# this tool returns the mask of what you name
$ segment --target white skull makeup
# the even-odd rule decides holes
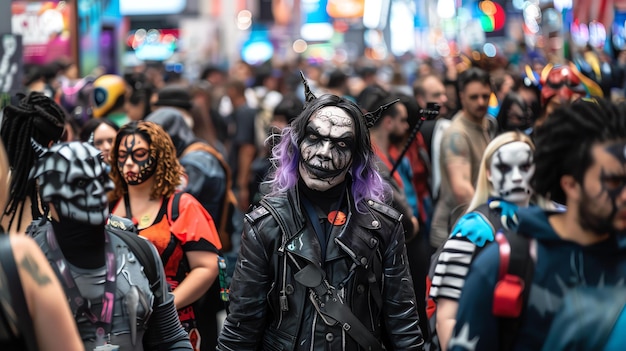
[[[492,185],[494,190],[492,195],[521,206],[527,206],[533,191],[530,185],[530,181],[534,173],[535,169],[532,150],[528,144],[520,141],[516,141],[502,146],[492,155],[488,178]]]
[[[56,144],[49,149],[37,148],[40,156],[36,166],[30,174],[30,178],[38,178],[42,202],[52,203],[60,216],[69,219],[94,225],[104,224],[109,212],[108,207],[107,193],[113,189],[113,183],[108,176],[100,151],[88,143],[71,142],[67,143]]]
[[[343,110],[336,107],[324,107],[311,117],[306,128],[305,136],[300,145],[301,158],[299,166],[299,173],[305,184],[311,189],[319,191],[325,191],[344,181],[352,163],[354,143],[354,120]]]

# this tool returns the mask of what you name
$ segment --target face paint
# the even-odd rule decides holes
[[[354,123],[352,118],[342,109],[335,107],[324,107],[313,116],[309,120],[303,140],[300,145],[301,159],[299,166],[299,173],[304,182],[309,188],[319,191],[325,191],[344,181],[352,162],[354,143]]]
[[[103,224],[108,216],[108,204],[107,193],[113,189],[113,183],[110,179],[105,168],[106,164],[101,157],[100,151],[88,143],[72,142],[68,143],[55,144],[42,155],[38,161],[36,167],[31,175],[39,180],[41,198],[43,202],[52,203],[60,217],[94,225]]]
[[[154,156],[150,154],[149,144],[141,134],[125,135],[120,142],[117,161],[119,171],[128,185],[137,185],[142,183],[151,177],[154,173],[156,169],[156,160]]]
[[[620,197],[626,187],[626,144],[620,143],[608,146],[604,149],[613,159],[618,161],[621,167],[611,167],[612,170],[606,169],[604,164],[601,166],[599,183],[600,183],[600,191],[596,196],[588,195],[586,188],[583,188],[581,203],[578,213],[580,220],[581,227],[598,234],[612,233],[617,230],[622,231],[626,229],[626,203],[620,201]],[[610,201],[610,212],[606,215],[602,215],[599,210],[605,197]]]
[[[491,161],[489,178],[494,190],[492,195],[521,206],[527,206],[533,191],[530,185],[530,181],[534,173],[535,167],[533,161],[532,151],[529,145],[520,141],[516,141],[502,146],[492,156]]]

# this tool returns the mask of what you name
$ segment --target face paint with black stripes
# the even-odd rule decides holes
[[[120,143],[118,153],[118,158],[117,162],[119,171],[128,185],[137,185],[142,183],[153,175],[156,169],[156,157],[151,154],[149,143],[141,134],[132,134],[123,137]],[[129,158],[132,162],[128,162]]]
[[[597,192],[589,194],[589,189],[594,180],[583,181],[584,184],[578,214],[581,227],[594,233],[602,235],[606,233],[614,233],[618,231],[624,230],[624,220],[626,217],[626,205],[620,197],[626,187],[626,144],[622,143],[614,143],[602,149],[610,157],[598,159],[604,155],[602,153],[596,156],[595,163],[599,163],[600,167],[599,178],[599,185]],[[610,206],[610,211],[602,211],[608,199]]]
[[[41,153],[38,162],[29,177],[38,179],[41,198],[44,203],[52,203],[60,217],[95,225],[103,224],[109,214],[107,193],[113,189],[113,184],[106,170],[106,164],[102,158],[100,151],[89,143],[75,142],[54,144],[50,149],[39,148]]]
[[[533,192],[530,182],[535,170],[532,151],[528,143],[517,141],[502,146],[492,155],[489,176],[489,180],[493,187],[493,195],[506,201],[526,206]]]
[[[352,163],[354,147],[354,120],[343,110],[336,107],[324,107],[309,119],[304,138],[300,144],[301,159],[299,166],[299,173],[304,182],[309,188],[319,191],[325,191],[344,181]]]

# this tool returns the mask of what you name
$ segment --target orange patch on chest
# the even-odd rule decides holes
[[[346,223],[347,218],[346,214],[341,211],[336,211],[336,210],[328,213],[328,217],[327,218],[329,222],[333,225],[338,226],[342,225]]]

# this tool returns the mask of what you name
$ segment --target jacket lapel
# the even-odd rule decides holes
[[[380,229],[381,224],[377,217],[370,212],[354,216],[350,215],[347,223],[343,230],[334,238],[331,247],[335,248],[332,256],[327,253],[327,260],[343,255],[347,255],[353,260],[355,264],[364,266],[368,265],[371,261],[378,245],[378,241],[377,234]],[[352,212],[357,211],[353,207]]]

